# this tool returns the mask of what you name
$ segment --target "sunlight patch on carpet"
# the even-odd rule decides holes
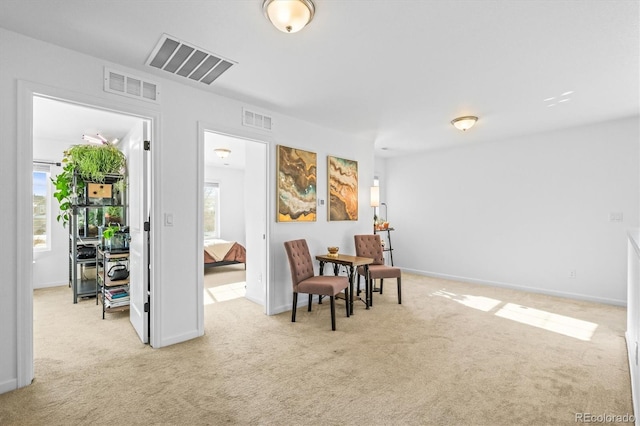
[[[594,323],[544,311],[512,303],[506,303],[495,315],[501,317],[564,335],[585,341],[590,341],[598,325]]]
[[[458,295],[454,293],[443,290],[439,290],[431,294],[442,297],[452,300],[465,306],[480,310],[486,312],[488,312],[493,309],[502,302],[499,300],[481,296],[465,295]]]
[[[246,281],[237,282],[204,289],[204,305],[209,305],[218,302],[226,301],[244,297],[246,292]]]
[[[496,316],[550,331],[570,337],[585,341],[590,341],[598,325],[594,323],[566,316],[532,308],[514,303],[509,303],[488,297],[471,295],[461,295],[441,289],[432,293],[432,295],[445,298],[456,302],[462,305],[485,312],[489,312],[495,309],[500,305],[505,304],[496,311]]]

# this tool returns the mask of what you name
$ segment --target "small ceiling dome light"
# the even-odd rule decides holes
[[[313,18],[315,11],[315,6],[311,0],[264,0],[263,5],[263,11],[265,15],[278,30],[288,33],[294,33],[299,31],[307,25]]]
[[[231,152],[229,149],[223,148],[216,148],[218,149],[214,149],[214,151],[218,157],[223,159],[228,157],[229,156]]]
[[[451,124],[455,127],[460,130],[465,131],[469,129],[474,126],[478,119],[478,117],[474,116],[465,116],[461,117],[458,117],[451,121]]]

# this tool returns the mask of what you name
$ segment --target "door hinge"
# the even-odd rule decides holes
[[[150,303],[148,302],[147,301],[144,305],[144,312],[148,313],[150,310]]]
[[[146,151],[150,151],[150,141],[146,140],[144,142],[144,150]]]
[[[150,222],[144,222],[144,231],[150,231]]]

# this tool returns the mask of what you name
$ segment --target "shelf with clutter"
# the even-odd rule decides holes
[[[109,143],[100,145],[85,144],[72,146],[64,152],[63,169],[56,177],[51,179],[55,189],[53,195],[59,203],[60,212],[56,219],[65,226],[69,224],[69,285],[73,291],[73,304],[77,303],[79,297],[93,297],[97,291],[95,279],[84,279],[89,275],[84,269],[91,267],[95,268],[97,261],[96,249],[100,245],[103,229],[113,224],[126,225],[126,179],[125,173],[126,157],[115,145]]]
[[[129,286],[129,251],[113,252],[103,248],[99,248],[97,253],[96,296],[96,305],[99,297],[102,302],[102,319],[105,319],[105,313],[128,310],[130,305]]]

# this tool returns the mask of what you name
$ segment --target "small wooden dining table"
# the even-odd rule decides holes
[[[326,263],[333,263],[334,275],[338,275],[340,266],[342,265],[347,267],[349,280],[349,284],[350,300],[346,301],[349,303],[349,311],[351,315],[353,314],[354,298],[354,284],[356,273],[356,268],[362,265],[365,269],[365,301],[366,309],[369,309],[371,303],[372,294],[369,281],[366,277],[368,277],[368,265],[374,262],[373,258],[362,257],[340,254],[335,255],[327,254],[322,255],[317,255],[315,260],[319,261],[319,271],[320,275],[324,275],[324,267]]]

